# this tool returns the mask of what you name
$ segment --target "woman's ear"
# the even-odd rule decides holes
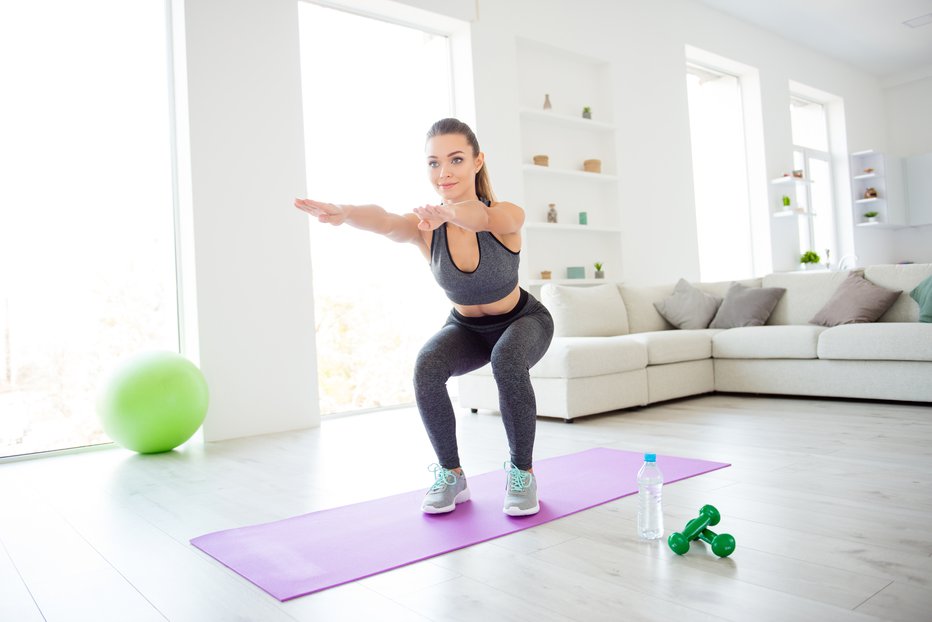
[[[480,152],[476,157],[475,161],[476,171],[477,175],[481,169],[484,164],[484,153]]]

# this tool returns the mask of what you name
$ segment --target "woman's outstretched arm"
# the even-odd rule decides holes
[[[488,231],[495,234],[502,235],[514,234],[519,232],[524,222],[525,216],[524,212],[519,206],[506,202],[499,202],[490,207],[479,201],[473,200],[469,200],[448,205],[428,205],[414,209],[414,213],[421,219],[420,229],[429,231],[439,226],[445,222],[449,222],[471,231]]]
[[[295,207],[315,217],[320,222],[337,226],[345,223],[356,228],[386,236],[393,241],[420,243],[421,236],[417,226],[420,219],[413,214],[403,215],[388,212],[378,205],[349,205],[325,203],[308,199],[295,199]]]

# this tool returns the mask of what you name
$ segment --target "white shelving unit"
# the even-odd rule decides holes
[[[882,229],[899,228],[908,226],[902,160],[870,149],[851,154],[853,213],[853,219],[857,227]],[[869,222],[864,214],[872,211],[877,212],[876,222]],[[873,189],[876,193],[876,197],[868,197],[868,189]]]
[[[546,120],[547,123],[561,124],[574,129],[582,129],[596,131],[615,131],[615,125],[596,120],[556,113],[542,109],[522,108],[519,112],[523,118]]]
[[[535,222],[531,223],[525,223],[524,228],[527,229],[548,230],[553,231],[559,230],[581,232],[594,232],[621,233],[621,229],[614,227],[603,227],[587,225],[574,224],[544,223]]]
[[[771,213],[772,217],[812,217],[816,214],[811,212],[808,203],[808,199],[804,187],[811,184],[810,180],[789,175],[771,180],[770,185],[771,190],[770,195]],[[783,197],[789,197],[790,205],[785,205]]]
[[[615,281],[621,273],[621,226],[616,149],[616,128],[612,120],[612,87],[610,67],[607,62],[544,43],[517,37],[516,46],[519,86],[519,111],[526,220],[523,230],[521,280],[524,287],[536,287],[548,283],[591,285]],[[587,279],[563,278],[568,267],[584,267]],[[583,161],[596,158],[601,161],[601,173],[583,171]],[[607,279],[593,279],[596,261],[603,264]],[[549,204],[555,204],[558,223],[547,223]],[[534,155],[548,155],[549,166],[533,165]],[[581,117],[585,105],[592,109],[592,120]],[[579,224],[579,212],[587,213],[587,225]],[[553,108],[543,110],[545,95],[549,96]],[[551,271],[553,278],[545,280],[539,277],[543,271]]]
[[[559,177],[568,177],[587,180],[598,183],[611,183],[619,181],[619,177],[616,175],[601,173],[594,173],[581,170],[576,170],[555,168],[548,166],[541,166],[533,164],[524,164],[525,173],[536,175]]]

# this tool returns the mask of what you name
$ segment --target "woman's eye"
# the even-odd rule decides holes
[[[462,162],[464,160],[461,158],[457,157],[452,160],[453,164],[458,164]]]
[[[429,163],[428,161],[428,166],[432,168],[436,168],[438,166],[438,162],[434,161],[430,161]]]

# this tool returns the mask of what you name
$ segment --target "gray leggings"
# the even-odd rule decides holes
[[[460,464],[457,445],[455,416],[446,386],[450,377],[464,374],[491,362],[493,375],[498,388],[500,408],[513,464],[524,471],[531,468],[536,425],[536,402],[528,369],[540,360],[549,347],[553,334],[553,322],[549,312],[539,301],[522,289],[521,299],[514,310],[504,315],[475,318],[465,317],[453,310],[443,328],[427,342],[418,355],[414,375],[416,402],[427,432],[440,464],[447,469],[459,468]]]

